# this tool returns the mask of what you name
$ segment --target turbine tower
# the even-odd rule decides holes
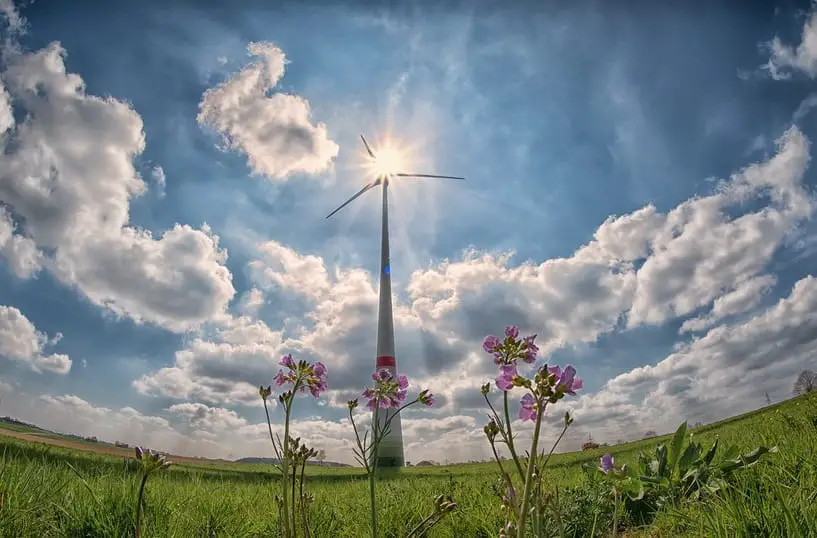
[[[388,187],[393,178],[405,178],[409,179],[426,178],[464,180],[463,177],[408,173],[386,170],[382,168],[378,172],[377,177],[333,211],[325,218],[328,219],[364,193],[378,186],[382,186],[381,247],[381,257],[379,283],[379,300],[376,357],[375,365],[377,370],[387,369],[394,377],[398,376],[395,349],[392,303],[390,255],[388,220]],[[404,465],[404,455],[401,420],[399,415],[391,420],[390,430],[380,444],[377,467],[400,467]],[[367,153],[373,164],[377,161],[376,155],[363,136],[360,135]],[[389,409],[384,413],[379,413],[379,424],[382,429],[387,419],[394,414],[394,410]]]

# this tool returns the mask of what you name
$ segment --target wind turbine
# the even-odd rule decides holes
[[[410,173],[390,169],[399,165],[393,157],[390,162],[378,162],[378,158],[362,134],[361,139],[372,164],[376,167],[376,178],[367,184],[360,190],[328,215],[327,220],[364,193],[378,186],[382,186],[381,262],[379,284],[379,300],[376,357],[375,365],[377,370],[386,369],[395,377],[398,375],[395,351],[392,303],[388,216],[388,185],[395,178],[418,179],[422,178],[464,180],[463,177]],[[399,415],[392,419],[389,432],[383,439],[380,446],[377,467],[402,467],[404,463],[404,456],[401,421]],[[381,429],[394,411],[388,409],[386,413],[379,413],[379,422]]]

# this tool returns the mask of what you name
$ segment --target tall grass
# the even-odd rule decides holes
[[[759,445],[776,445],[780,451],[752,468],[735,475],[733,486],[703,503],[692,503],[658,513],[648,525],[637,527],[632,518],[624,518],[629,536],[773,536],[798,537],[817,536],[817,394],[791,400],[723,423],[693,430],[694,438],[709,442],[718,434],[722,445],[735,444],[747,450]],[[76,452],[0,437],[0,537],[17,538],[75,537],[133,537],[135,500],[140,474],[136,460]],[[152,477],[146,492],[143,537],[279,537],[277,514],[273,498],[279,476],[259,465],[217,464],[178,465]],[[423,468],[407,468],[377,480],[380,536],[403,536],[427,514],[430,499],[442,492],[454,496],[459,508],[428,533],[435,537],[493,537],[504,522],[498,498],[491,491],[498,474],[495,464],[478,464]],[[311,514],[315,537],[363,537],[369,532],[367,480],[362,470],[309,466],[309,486],[316,498]],[[585,476],[580,463],[599,460],[600,451],[555,455],[548,471],[551,484],[556,484],[567,533],[572,536],[606,536],[612,525],[612,496]],[[667,439],[657,438],[606,448],[621,463],[635,463],[639,452]]]

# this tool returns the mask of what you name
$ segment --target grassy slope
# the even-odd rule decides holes
[[[721,499],[660,514],[653,525],[634,534],[654,536],[817,536],[817,394],[795,399],[694,431],[694,436],[708,445],[718,435],[723,446],[735,443],[747,449],[761,444],[778,446],[781,452],[739,476],[735,489]],[[132,460],[66,450],[0,437],[0,536],[30,537],[67,536],[131,536],[130,528],[137,478]],[[262,536],[277,535],[271,472],[267,466],[215,462],[176,465],[173,471],[150,478],[147,517],[152,536],[218,536]],[[496,476],[496,467],[487,463],[441,467],[408,468],[378,484],[384,536],[401,535],[426,514],[436,493],[452,493],[460,510],[437,527],[431,536],[496,536],[502,517],[490,487]],[[316,537],[364,537],[368,531],[366,483],[360,469],[321,468],[316,466],[309,469],[308,489],[317,495],[312,517]],[[585,481],[579,464],[598,458],[602,450],[555,455],[549,477],[553,486],[578,486]],[[570,529],[584,537],[596,517],[597,534],[609,515],[601,504],[593,501],[585,508],[573,510]],[[640,450],[646,450],[667,438],[661,437],[606,448],[620,462],[634,463]]]

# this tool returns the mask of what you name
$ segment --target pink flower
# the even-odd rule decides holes
[[[514,340],[518,339],[519,331],[518,327],[514,326],[508,326],[505,330],[505,334],[506,338],[509,338]]]
[[[517,371],[515,363],[505,364],[500,365],[501,374],[496,379],[496,384],[498,388],[504,391],[512,390],[514,377],[517,375]]]
[[[418,399],[422,404],[427,406],[431,406],[435,403],[435,399],[432,393],[427,389],[419,393]]]
[[[564,393],[572,395],[575,395],[575,390],[581,389],[583,386],[583,381],[581,377],[576,376],[576,369],[571,365],[567,365],[563,372],[559,366],[548,367],[548,372],[556,377],[556,382],[555,386],[557,391],[560,390]]]
[[[535,399],[532,394],[526,393],[521,400],[521,405],[519,413],[519,418],[522,420],[526,420],[535,421],[537,416],[537,405]]]
[[[523,342],[524,353],[525,353],[523,360],[527,363],[534,363],[539,349],[534,342],[537,335],[535,334],[530,336],[524,337]]]

